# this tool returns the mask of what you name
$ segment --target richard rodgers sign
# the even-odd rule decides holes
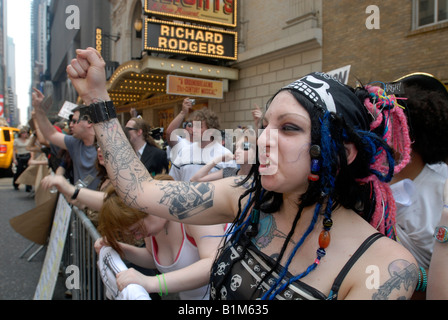
[[[208,28],[151,19],[146,19],[144,39],[144,49],[150,51],[162,52],[201,56],[205,57],[232,60],[237,60],[237,32],[220,30]]]

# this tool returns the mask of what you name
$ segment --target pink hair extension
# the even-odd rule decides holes
[[[375,86],[367,86],[366,89],[374,99],[373,104],[369,98],[364,101],[364,105],[375,120],[371,123],[370,130],[378,128],[384,121],[385,129],[384,136],[382,137],[395,152],[400,155],[400,161],[396,162],[394,169],[394,174],[399,172],[410,162],[411,144],[407,119],[401,107],[397,102],[397,98],[393,95],[386,95],[382,88]],[[395,238],[395,221],[396,211],[395,202],[392,192],[388,183],[380,181],[376,175],[373,174],[358,181],[362,183],[370,183],[372,184],[376,199],[375,209],[370,224],[380,232],[391,238]],[[371,164],[371,168],[385,175],[388,171],[386,153],[383,149],[375,158],[375,161]]]
[[[407,119],[403,111],[402,107],[398,104],[397,99],[394,95],[386,95],[385,91],[381,88],[376,86],[367,86],[366,89],[375,99],[375,105],[367,98],[364,103],[367,109],[375,119],[371,124],[370,130],[376,129],[382,122],[384,116],[386,116],[386,127],[384,138],[389,145],[399,154],[401,159],[395,164],[394,172],[398,173],[410,162],[411,144]],[[386,108],[387,105],[390,108]],[[386,115],[382,113],[387,113]]]
[[[371,175],[365,178],[357,181],[364,183],[372,183],[376,199],[375,210],[371,220],[370,224],[380,232],[387,236],[391,238],[395,238],[395,224],[396,210],[395,201],[393,197],[392,192],[388,183],[381,182],[376,175]]]

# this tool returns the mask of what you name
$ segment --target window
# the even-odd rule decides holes
[[[10,131],[8,130],[1,130],[3,133],[4,137],[4,141],[11,141]]]
[[[448,0],[414,0],[414,29],[425,26],[439,23],[444,21],[448,21]]]

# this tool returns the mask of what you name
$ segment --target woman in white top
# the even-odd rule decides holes
[[[13,161],[17,168],[17,170],[13,178],[13,185],[15,190],[19,190],[19,184],[16,184],[16,181],[18,178],[26,169],[31,156],[30,151],[26,150],[29,143],[29,133],[27,129],[23,128],[19,132],[17,139],[14,139],[14,144]],[[26,191],[30,193],[32,186],[28,185],[26,187]]]

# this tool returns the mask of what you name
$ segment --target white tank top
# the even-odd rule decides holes
[[[183,224],[181,224],[183,238],[181,246],[175,260],[173,264],[166,266],[161,265],[157,256],[158,248],[157,242],[154,237],[151,237],[151,244],[153,257],[157,268],[161,273],[166,273],[178,270],[186,267],[200,260],[199,253],[193,238],[189,238],[186,233]],[[209,292],[208,290],[209,286],[208,284],[204,286],[196,289],[179,292],[179,296],[181,300],[209,300]]]

